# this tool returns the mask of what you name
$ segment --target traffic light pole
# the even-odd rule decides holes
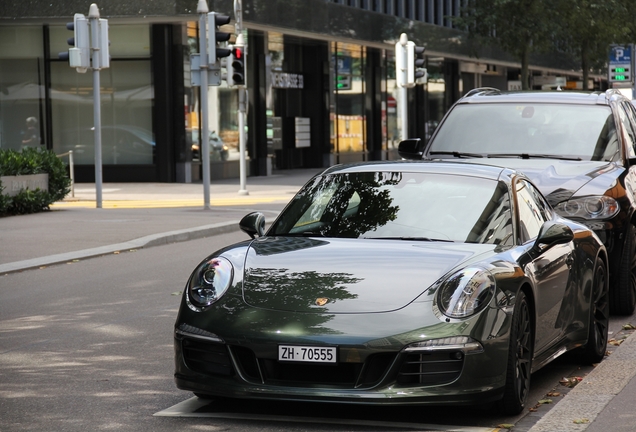
[[[398,67],[404,70],[397,72],[403,75],[401,85],[399,85],[400,96],[399,105],[399,114],[401,121],[401,139],[404,140],[408,139],[408,90],[406,82],[407,67],[408,69],[406,54],[406,47],[408,43],[408,38],[406,34],[402,32],[398,43],[403,49],[403,56],[401,63]]]
[[[425,60],[423,56],[425,51],[425,47],[417,47],[414,42],[408,40],[408,36],[403,32],[395,46],[396,84],[399,89],[399,115],[401,126],[401,136],[402,140],[408,139],[408,88],[412,88],[426,80],[427,73],[425,67]]]
[[[201,141],[200,156],[202,167],[202,177],[204,196],[204,210],[210,210],[210,165],[208,111],[209,111],[208,100],[208,85],[207,30],[206,32],[208,8],[206,0],[199,0],[197,10],[200,15],[199,20],[200,68],[201,68],[200,79],[201,115],[201,130],[200,137]]]
[[[95,165],[96,208],[102,208],[102,158],[101,113],[101,82],[100,75],[101,67],[99,51],[100,47],[99,44],[100,38],[99,19],[100,17],[97,5],[94,3],[90,5],[88,18],[90,22],[91,34],[91,52],[93,76],[94,121]]]
[[[240,184],[239,195],[250,195],[246,187],[246,146],[245,123],[247,108],[247,87],[243,84],[238,86],[238,96],[239,100],[238,115],[239,141],[239,154]],[[235,46],[240,48],[243,55],[246,53],[243,33],[242,20],[242,5],[241,0],[234,0],[235,24],[236,41]]]
[[[239,195],[249,195],[249,191],[246,188],[246,147],[245,124],[246,113],[247,95],[247,91],[245,87],[242,86],[238,88],[239,105],[238,114],[239,142],[239,147],[240,157],[239,161],[240,175],[240,188],[238,192]]]

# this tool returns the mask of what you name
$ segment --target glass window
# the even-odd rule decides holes
[[[632,141],[632,145],[627,147],[627,157],[631,159],[632,158],[636,158],[636,110],[632,102],[626,102],[624,105],[625,111],[627,112],[629,128],[631,132]]]
[[[335,119],[332,129],[335,133],[333,144],[336,152],[340,154],[347,153],[361,153],[366,151],[365,85],[363,73],[366,55],[365,47],[357,45],[332,42],[335,70],[335,84],[334,88],[336,112]],[[359,160],[363,160],[363,156],[359,156]],[[350,160],[339,160],[343,162]]]
[[[505,184],[488,179],[423,173],[383,172],[366,172],[364,173],[336,174],[317,178],[303,188],[290,204],[270,231],[272,235],[292,234],[314,236],[355,238],[359,237],[399,239],[405,237],[419,237],[426,239],[504,245],[512,244],[512,223],[508,192]]]
[[[152,110],[154,96],[151,73],[150,54],[150,25],[109,26],[111,66],[101,71],[100,76],[102,164],[107,165],[146,165],[155,163],[155,140],[153,135]],[[78,164],[94,164],[95,148],[93,81],[92,73],[78,73],[64,61],[51,61],[51,100],[53,148],[58,154],[73,150],[74,161]],[[64,26],[51,26],[51,52],[65,51],[69,47],[63,44],[70,32]],[[122,56],[130,59],[121,60]]]
[[[101,82],[102,164],[107,165],[136,164],[153,164],[155,155],[155,143],[152,130],[152,113],[153,93],[149,59],[136,61],[111,61],[111,67],[101,71]],[[53,134],[53,147],[57,154],[73,150],[74,161],[78,164],[94,164],[94,155],[95,139],[93,109],[93,88],[92,73],[80,74],[63,62],[53,62],[51,66],[51,91]]]
[[[625,146],[628,152],[628,157],[633,158],[634,156],[634,147],[636,144],[636,136],[635,132],[633,128],[633,122],[630,116],[632,109],[631,102],[621,103],[621,105],[619,108],[619,113],[621,122],[624,130],[623,137],[625,142]]]
[[[520,226],[520,232],[522,243],[537,237],[542,226],[546,221],[550,219],[549,207],[530,183],[524,180],[516,181],[515,190],[517,197],[517,202]]]
[[[618,150],[618,144],[613,115],[609,107],[597,105],[551,104],[539,104],[527,105],[512,103],[489,103],[487,104],[460,104],[453,109],[441,127],[432,145],[431,151],[451,151],[490,154],[542,154],[576,158],[587,160],[612,160]]]
[[[446,113],[447,109],[445,101],[446,84],[444,74],[444,58],[427,58],[427,67],[428,77],[426,87],[428,97],[427,101],[428,107],[428,120],[425,127],[427,141],[431,136]]]
[[[401,139],[401,129],[398,114],[398,109],[401,93],[397,85],[395,73],[395,56],[394,51],[386,51],[386,78],[382,84],[387,86],[384,90],[386,97],[385,105],[383,107],[383,137],[386,141],[389,149],[397,149],[399,143]]]
[[[209,86],[208,91],[208,129],[210,161],[219,162],[230,160],[239,160],[238,102],[238,92],[228,87],[224,79],[219,86]],[[191,87],[189,82],[187,82],[186,103],[188,107],[186,115],[186,138],[190,144],[192,152],[192,158],[196,161],[200,160],[200,152],[202,128],[201,115],[201,96],[200,87]],[[192,53],[198,52],[198,22],[190,22],[187,27],[188,45]],[[244,35],[247,41],[247,31]],[[223,31],[229,30],[223,27]]]
[[[0,27],[0,86],[0,148],[18,150],[25,146],[35,147],[45,144],[45,120],[44,111],[45,89],[43,50],[43,36],[41,27],[17,26]]]

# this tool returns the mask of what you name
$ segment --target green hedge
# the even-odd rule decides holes
[[[13,176],[49,173],[48,192],[37,189],[35,191],[25,190],[12,197],[1,193],[3,187],[0,182],[0,215],[12,215],[34,213],[50,209],[51,204],[64,198],[70,191],[71,182],[64,163],[51,151],[38,148],[26,148],[20,151],[12,150],[0,150],[0,176]]]

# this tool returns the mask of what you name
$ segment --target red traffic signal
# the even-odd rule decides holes
[[[244,47],[237,47],[235,46],[232,50],[232,57],[229,63],[230,67],[229,68],[228,75],[229,85],[245,85],[245,54]]]

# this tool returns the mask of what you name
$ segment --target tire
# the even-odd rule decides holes
[[[604,357],[606,352],[608,339],[609,313],[609,299],[608,278],[605,263],[598,258],[594,270],[590,309],[590,319],[588,333],[588,341],[581,351],[580,361],[584,364],[591,364],[600,362]]]
[[[534,331],[532,325],[530,309],[525,293],[520,290],[516,300],[511,325],[507,366],[506,381],[503,397],[500,402],[500,410],[507,415],[516,415],[523,411],[529,393],[534,343]]]
[[[209,400],[214,399],[214,396],[209,395],[197,392],[193,392],[194,395],[200,399]]]
[[[630,224],[627,230],[622,254],[616,282],[610,291],[610,313],[618,315],[632,315],[636,306],[636,227]]]

